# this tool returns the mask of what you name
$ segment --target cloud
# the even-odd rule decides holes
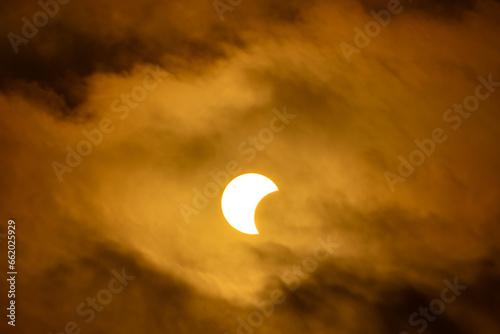
[[[0,87],[2,167],[0,208],[19,224],[19,259],[24,271],[19,277],[19,325],[26,331],[61,331],[68,320],[83,320],[74,312],[79,303],[108,285],[112,269],[125,268],[138,277],[83,331],[237,333],[238,321],[257,309],[253,302],[267,300],[274,289],[283,289],[287,299],[255,332],[269,333],[296,332],[383,333],[415,330],[407,317],[440,296],[444,280],[456,277],[469,288],[428,327],[427,333],[494,333],[499,329],[495,317],[499,258],[498,199],[498,89],[454,131],[443,118],[445,111],[475,92],[479,75],[500,81],[497,40],[499,1],[413,2],[347,63],[339,43],[354,43],[355,26],[363,28],[373,18],[369,11],[383,9],[387,2],[243,2],[220,21],[210,1],[183,3],[170,2],[90,3],[69,2],[15,55],[6,37],[3,41]],[[192,205],[194,192],[212,180],[208,173],[221,171],[235,159],[244,172],[258,172],[271,178],[281,189],[261,202],[255,216],[260,234],[255,239],[231,229],[220,212],[220,194],[186,224],[179,210],[179,204]],[[383,174],[387,171],[397,173],[400,155],[406,158],[437,127],[444,129],[449,138],[392,193]],[[340,246],[330,260],[321,262],[296,291],[289,291],[282,275],[313,253],[318,238],[330,235]],[[55,161],[66,165],[67,146],[77,151],[78,144],[87,139],[82,130],[98,129],[102,119],[109,119],[115,128],[59,182],[51,164]],[[237,147],[259,133],[284,106],[297,117],[250,161]],[[40,8],[34,2],[3,3],[1,30],[20,32],[22,15],[29,17]],[[124,101],[156,66],[169,73],[144,99],[136,99],[133,106]]]

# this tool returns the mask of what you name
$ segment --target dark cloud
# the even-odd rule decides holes
[[[86,89],[86,78],[96,72],[113,73],[119,74],[130,71],[134,65],[142,63],[159,64],[175,73],[195,73],[217,61],[228,57],[228,47],[243,48],[247,44],[239,31],[234,29],[235,22],[223,23],[219,21],[212,5],[209,1],[200,2],[180,5],[173,2],[158,4],[150,2],[129,5],[103,6],[96,2],[87,2],[83,8],[80,4],[71,2],[67,5],[60,7],[60,12],[45,26],[41,27],[36,35],[26,44],[21,44],[19,53],[15,53],[7,37],[2,40],[1,51],[2,64],[0,68],[3,74],[0,83],[0,89],[5,91],[14,89],[18,86],[11,83],[18,81],[36,84],[41,87],[53,90],[65,104],[64,112],[70,115],[75,112],[74,108],[82,104],[88,96]],[[259,16],[269,22],[281,21],[294,24],[300,17],[301,7],[298,2],[292,3],[275,2],[271,4],[259,5],[252,5]],[[21,2],[4,4],[4,9],[20,15],[18,20],[10,20],[1,26],[4,36],[13,31],[20,36],[22,24],[21,16],[27,16],[40,10],[38,6],[28,6]],[[243,28],[263,30],[260,24],[254,24],[251,18],[242,18]],[[200,11],[197,17],[201,21],[195,22],[190,12],[190,6],[198,6]],[[86,14],[93,18],[94,23],[84,22]],[[148,27],[152,22],[156,23],[154,29]],[[186,30],[182,24],[186,24],[191,27]],[[244,7],[241,12],[240,16],[244,15]]]

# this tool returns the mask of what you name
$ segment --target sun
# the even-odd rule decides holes
[[[263,197],[273,192],[278,191],[278,187],[268,178],[262,175],[254,173],[249,173],[238,176],[229,183],[223,193],[221,203],[222,212],[229,224],[240,232],[248,234],[258,234],[254,218],[256,208]]]

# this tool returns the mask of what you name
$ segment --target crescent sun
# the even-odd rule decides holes
[[[278,187],[268,178],[262,175],[254,173],[249,173],[238,176],[228,184],[223,193],[221,201],[222,212],[229,224],[237,230],[243,233],[250,234],[258,234],[254,218],[256,208],[263,197],[273,192],[278,191]]]

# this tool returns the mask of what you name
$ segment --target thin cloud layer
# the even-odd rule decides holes
[[[68,2],[16,55],[7,37],[3,39],[0,89],[2,168],[1,206],[5,219],[15,219],[18,226],[18,261],[23,270],[18,282],[18,329],[24,332],[59,332],[72,320],[85,332],[215,333],[264,332],[412,333],[423,326],[410,323],[409,316],[441,298],[445,280],[468,286],[435,320],[426,320],[426,333],[497,333],[500,326],[496,319],[500,297],[496,288],[499,277],[499,161],[498,154],[500,69],[497,36],[500,7],[497,1],[429,2],[401,3],[402,11],[347,62],[342,43],[356,46],[356,30],[375,20],[370,12],[387,9],[387,2],[242,2],[220,20],[211,2],[171,2],[91,3]],[[221,215],[220,200],[230,162],[237,162],[238,173],[255,172],[268,176],[281,189],[261,201],[255,216],[260,236],[247,236],[231,228]],[[113,272],[124,269],[135,277],[89,324],[76,311],[78,305],[108,287]],[[400,156],[409,162],[418,142],[428,139],[437,127],[446,135],[403,182],[388,183],[386,171],[399,176]],[[1,26],[3,33],[20,32],[21,18],[40,9],[34,2],[3,2]],[[479,84],[485,97],[470,114],[460,113],[460,126],[455,130],[445,113],[475,95]],[[279,118],[284,128],[264,143],[258,136],[278,113],[290,115],[289,119]],[[254,313],[275,296],[272,291],[281,291],[284,300],[259,320]],[[326,239],[339,245],[322,261],[315,251]],[[220,174],[215,196],[207,196],[206,185],[216,181],[211,173]]]

